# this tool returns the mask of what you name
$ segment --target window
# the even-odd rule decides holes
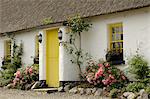
[[[35,40],[35,53],[34,64],[39,64],[39,46],[38,35],[36,35]]]
[[[122,23],[118,23],[114,24],[111,24],[110,27],[110,49],[114,51],[123,51],[123,30]]]
[[[112,58],[111,58],[115,65],[116,62],[117,64],[120,63],[118,64],[123,63],[124,63],[123,58],[123,27],[122,23],[114,23],[116,24],[111,24],[109,25],[109,29],[110,35],[109,33],[110,37],[110,50],[112,53]]]
[[[12,43],[11,45],[11,40],[6,40],[4,45],[5,47],[5,58],[10,59],[11,57],[11,49]]]

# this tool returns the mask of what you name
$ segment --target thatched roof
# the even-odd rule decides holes
[[[66,20],[67,17],[76,15],[77,14],[78,14],[83,17],[87,17],[92,16],[106,14],[116,12],[123,11],[131,9],[140,8],[150,6],[150,0],[0,0],[0,33],[16,31],[20,30],[27,29],[35,27],[44,25],[43,22],[43,20],[47,18],[51,18],[54,24],[55,23],[61,22],[65,20]]]

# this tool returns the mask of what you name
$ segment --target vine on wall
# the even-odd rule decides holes
[[[88,20],[84,19],[83,20],[80,16],[76,16],[72,18],[70,18],[66,21],[68,22],[63,23],[69,28],[69,33],[67,33],[68,37],[69,37],[66,41],[62,42],[62,43],[66,50],[71,56],[71,60],[70,61],[77,66],[78,66],[79,70],[79,74],[80,78],[82,78],[82,74],[83,74],[81,69],[81,65],[83,65],[84,60],[88,60],[86,59],[90,58],[89,54],[84,52],[84,51],[81,46],[81,33],[85,31],[88,31],[92,24],[90,24]],[[79,42],[79,44],[76,43]]]
[[[2,67],[1,66],[2,70],[0,72],[1,75],[0,76],[1,80],[0,78],[0,86],[4,86],[13,81],[11,80],[14,78],[14,74],[18,68],[20,68],[22,64],[22,60],[21,62],[22,58],[23,50],[22,42],[21,41],[20,45],[17,45],[15,40],[14,37],[8,36],[6,36],[12,40],[10,41],[14,43],[13,44],[12,48],[13,46],[12,51],[11,62],[8,62],[6,57],[4,60],[4,63]]]

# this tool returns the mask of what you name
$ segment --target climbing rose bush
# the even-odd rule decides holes
[[[27,66],[26,68],[22,68],[18,69],[14,75],[15,77],[13,81],[14,88],[15,87],[19,89],[25,89],[25,86],[29,84],[33,84],[36,80],[37,82],[39,78],[39,75],[38,68],[36,68],[32,66]]]
[[[107,62],[102,62],[104,63],[98,62],[96,62],[92,60],[91,59],[88,63],[88,67],[86,69],[85,76],[87,80],[90,84],[93,84],[97,86],[101,86],[101,87],[105,86],[110,87],[108,86],[120,87],[126,82],[127,82],[128,79],[127,78],[123,73],[122,71],[113,66],[112,66]]]

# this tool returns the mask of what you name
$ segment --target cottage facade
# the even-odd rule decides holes
[[[140,49],[140,53],[145,56],[150,64],[150,42],[149,38],[150,34],[150,4],[149,0],[133,0],[129,1],[125,0],[95,0],[91,1],[85,0],[80,4],[76,1],[69,0],[64,3],[59,0],[55,0],[39,1],[35,2],[35,0],[27,2],[26,1],[20,2],[16,0],[12,1],[7,0],[2,2],[2,12],[4,12],[0,14],[2,20],[1,24],[0,47],[0,67],[4,57],[5,56],[9,56],[12,52],[11,53],[12,48],[10,45],[9,38],[6,36],[9,34],[13,36],[18,44],[21,42],[23,43],[23,56],[22,60],[23,62],[23,66],[27,66],[34,63],[34,58],[39,57],[39,64],[40,80],[46,80],[48,85],[51,87],[58,87],[60,81],[79,81],[78,68],[70,62],[70,57],[65,50],[63,46],[59,44],[58,35],[58,31],[62,30],[62,41],[65,41],[67,39],[67,35],[68,29],[62,24],[66,19],[66,17],[71,16],[78,14],[84,17],[88,18],[93,25],[88,32],[83,32],[81,35],[82,39],[81,44],[82,49],[91,54],[97,60],[101,58],[105,59],[107,49],[118,49],[122,51],[123,55],[123,59],[127,64],[127,58],[135,53],[138,48]],[[42,21],[46,18],[54,21],[50,24],[44,24]],[[37,43],[38,40],[36,36],[41,34],[42,40],[40,43]],[[49,4],[53,4],[53,6],[49,6]],[[12,6],[14,10],[10,10]],[[11,1],[12,5],[9,5]],[[80,6],[84,4],[86,6]],[[123,66],[122,69],[127,66]]]

